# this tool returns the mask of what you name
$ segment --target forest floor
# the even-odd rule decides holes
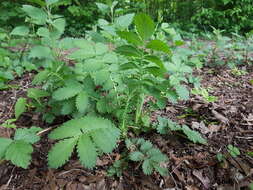
[[[150,140],[160,148],[162,152],[168,155],[169,161],[166,166],[171,174],[166,177],[162,177],[158,174],[154,174],[150,176],[145,176],[137,165],[133,163],[129,164],[129,168],[123,172],[122,177],[118,178],[108,177],[105,172],[111,164],[121,156],[116,149],[111,155],[105,155],[97,161],[97,167],[92,170],[84,169],[77,160],[76,154],[73,156],[70,162],[60,169],[48,169],[46,161],[47,159],[47,153],[53,143],[45,137],[36,145],[31,166],[26,170],[18,168],[7,162],[0,162],[0,190],[8,189],[21,190],[59,190],[61,189],[72,190],[177,190],[181,189],[192,190],[213,189],[224,190],[233,190],[246,189],[253,179],[253,157],[246,153],[253,152],[253,86],[252,82],[253,76],[253,68],[247,68],[248,73],[241,75],[235,75],[229,69],[221,68],[204,68],[199,74],[202,78],[202,86],[211,88],[210,95],[216,96],[219,99],[213,103],[207,103],[201,97],[194,95],[187,101],[182,101],[176,104],[172,104],[168,103],[166,109],[154,111],[152,118],[154,121],[160,116],[166,117],[181,124],[186,124],[192,128],[199,131],[208,141],[207,145],[194,144],[184,139],[171,135],[161,135],[151,132],[143,136],[144,139],[148,134]],[[16,84],[22,88],[0,91],[0,123],[12,117],[16,100],[20,97],[25,95],[27,88],[31,87],[31,82],[32,74],[26,74],[25,76],[16,80],[12,83]],[[27,126],[38,126],[44,128],[49,128],[41,120],[41,116],[35,113],[26,113],[16,123],[18,127]],[[229,143],[238,148],[241,154],[236,157],[232,157],[227,150]],[[0,137],[11,137],[14,132],[10,129],[0,127]],[[217,159],[217,153],[221,153],[227,158],[220,162]]]

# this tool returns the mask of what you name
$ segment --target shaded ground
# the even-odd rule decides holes
[[[204,87],[211,87],[212,89],[210,94],[218,97],[218,101],[214,103],[207,103],[200,97],[196,96],[192,96],[190,100],[176,104],[177,105],[168,104],[166,109],[157,111],[153,114],[154,121],[159,115],[169,118],[182,124],[186,124],[202,133],[208,140],[208,145],[199,145],[193,144],[184,139],[171,135],[159,135],[155,133],[149,133],[149,139],[159,147],[163,153],[167,154],[170,160],[166,165],[170,171],[170,175],[166,177],[162,177],[156,173],[151,176],[146,176],[142,174],[141,169],[137,169],[137,165],[131,163],[129,168],[123,172],[123,176],[119,178],[106,177],[106,170],[113,162],[119,158],[119,153],[116,151],[109,155],[105,155],[98,160],[97,167],[93,170],[87,170],[82,167],[77,160],[76,155],[73,156],[71,161],[63,167],[57,170],[48,169],[46,162],[46,154],[52,143],[47,138],[43,138],[36,146],[31,166],[27,171],[16,167],[6,162],[0,163],[0,190],[7,189],[24,190],[33,189],[56,190],[60,189],[73,190],[101,190],[112,189],[125,190],[123,189],[157,190],[161,189],[166,190],[187,189],[185,190],[217,189],[221,190],[246,189],[250,182],[253,181],[253,158],[246,154],[253,151],[253,86],[250,82],[253,78],[253,72],[251,67],[246,75],[238,76],[233,75],[230,70],[222,68],[223,69],[204,69],[201,73],[203,79],[202,83]],[[25,94],[26,89],[30,86],[30,74],[16,81],[22,88],[5,91],[0,91],[0,123],[13,116],[13,107],[16,99]],[[49,127],[40,121],[40,116],[33,113],[22,116],[17,123],[18,127],[35,125],[45,128]],[[227,150],[227,144],[232,144],[240,149],[241,155],[235,158],[231,157]],[[12,131],[0,127],[0,136],[9,137],[12,135]],[[219,152],[223,154],[228,158],[221,163],[218,162],[216,156]]]

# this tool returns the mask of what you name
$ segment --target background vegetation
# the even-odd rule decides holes
[[[167,22],[173,24],[183,30],[192,32],[195,31],[210,31],[213,27],[217,29],[224,30],[229,33],[233,32],[240,33],[249,32],[253,27],[253,0],[215,0],[217,1],[209,0],[127,0],[125,1],[119,2],[118,7],[124,7],[124,9],[118,8],[116,14],[123,14],[129,12],[134,12],[143,11],[152,16],[155,20]],[[94,1],[90,0],[61,0],[55,6],[54,11],[64,16],[69,26],[65,33],[72,36],[77,35],[82,36],[86,29],[91,29],[97,20],[103,13],[99,12]],[[20,0],[22,1],[13,0],[1,3],[0,8],[1,13],[0,20],[0,27],[7,26],[12,27],[22,21],[24,14],[20,8],[22,4],[26,4],[28,3],[33,5],[46,6],[43,0]],[[112,5],[112,0],[98,0],[97,2],[105,3],[109,5]]]

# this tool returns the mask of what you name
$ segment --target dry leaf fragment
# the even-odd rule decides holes
[[[204,177],[202,173],[202,171],[195,170],[194,169],[193,174],[197,179],[199,179],[202,184],[203,184],[206,189],[209,189],[210,185],[210,181],[208,177]]]
[[[212,110],[212,112],[215,118],[222,122],[223,123],[228,123],[229,121],[229,119],[224,116],[216,111],[214,110]]]

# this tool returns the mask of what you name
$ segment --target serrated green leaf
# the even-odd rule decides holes
[[[53,92],[52,96],[54,99],[59,101],[64,100],[71,98],[75,96],[82,91],[82,90],[81,86],[68,86],[70,87],[65,87],[57,89],[55,92]]]
[[[89,105],[89,97],[87,93],[88,92],[83,91],[79,93],[76,98],[76,105],[77,109],[80,113],[84,113],[87,109]]]
[[[96,43],[95,45],[95,49],[96,55],[102,55],[106,53],[107,51],[108,53],[108,46],[102,43]]]
[[[119,129],[115,128],[111,121],[101,118],[93,116],[88,116],[78,119],[74,119],[67,122],[50,133],[49,138],[54,139],[64,139],[72,137],[78,139],[78,151],[80,159],[83,165],[89,168],[93,167],[95,165],[96,161],[97,154],[96,150],[95,145],[101,150],[106,153],[111,152],[116,145],[117,140],[120,135]],[[93,141],[90,140],[92,136]]]
[[[81,128],[83,125],[84,124],[82,119],[73,119],[71,120],[66,122],[62,125],[59,127],[55,129],[49,134],[49,138],[51,139],[55,139],[55,140],[67,138],[80,136],[82,133]]]
[[[157,51],[163,52],[169,54],[171,53],[169,46],[164,42],[160,40],[154,39],[156,40],[151,40],[146,46],[147,48]]]
[[[40,71],[34,78],[32,82],[32,84],[38,85],[44,82],[45,82],[45,81],[48,77],[50,72],[47,70],[43,70],[45,71]]]
[[[131,14],[126,14],[118,17],[115,19],[115,23],[117,27],[118,28],[122,29],[126,29],[130,26],[133,21],[133,19],[135,15],[134,13],[129,13]]]
[[[95,131],[91,133],[92,138],[97,147],[101,149],[104,153],[110,153],[116,146],[116,144],[117,140],[120,135],[120,133],[119,129],[115,128],[107,128],[109,129],[104,129]]]
[[[128,31],[118,31],[117,33],[121,38],[125,40],[129,43],[134,45],[139,46],[143,44],[142,40],[139,38],[139,36],[132,32]]]
[[[94,80],[95,84],[98,85],[102,85],[107,81],[112,79],[110,79],[110,75],[109,71],[105,70],[100,70],[102,71],[98,71],[91,74],[93,75],[91,75]]]
[[[71,156],[72,153],[77,143],[78,139],[79,138],[70,138],[61,141],[54,145],[52,149],[49,151],[48,156],[48,163],[49,167],[53,168],[57,168],[60,167],[68,161]]]
[[[132,46],[128,45],[124,45],[119,47],[116,49],[116,52],[126,56],[135,57],[141,57],[141,52],[136,48]]]
[[[27,103],[25,98],[19,98],[16,103],[15,106],[15,115],[16,119],[18,119],[20,115],[26,111],[26,105]]]
[[[154,165],[155,170],[159,172],[159,174],[163,176],[167,176],[168,174],[168,169],[166,168],[161,167],[158,165]]]
[[[154,63],[162,69],[165,71],[163,72],[166,72],[165,67],[163,63],[160,59],[159,57],[151,55],[147,56],[146,55],[144,59]]]
[[[188,139],[195,143],[206,144],[207,142],[200,134],[199,132],[192,130],[188,127],[189,126],[184,125],[183,124],[182,129],[184,133],[187,137]]]
[[[26,26],[18,26],[14,28],[10,34],[11,35],[26,36],[29,34],[29,28]]]
[[[41,138],[37,135],[35,134],[42,130],[41,128],[35,127],[30,127],[32,128],[27,129],[29,128],[21,128],[17,129],[15,133],[14,140],[21,140],[25,142],[33,144],[39,141],[40,139]]]
[[[77,148],[78,154],[78,155],[82,164],[83,165],[88,168],[93,168],[96,164],[97,157],[97,153],[96,149],[89,136],[88,136],[84,134],[84,135],[81,136],[78,142]]]
[[[41,27],[37,30],[36,34],[39,36],[49,38],[50,37],[50,33],[48,29],[45,27]]]
[[[46,4],[49,5],[51,5],[56,3],[60,0],[46,0]]]
[[[99,113],[107,113],[108,111],[108,105],[106,99],[102,98],[98,100],[96,104],[96,107]]]
[[[105,54],[103,58],[103,62],[108,63],[118,63],[118,56],[115,52],[112,52]]]
[[[162,154],[160,150],[156,148],[154,148],[150,149],[147,153],[148,156],[149,154],[150,160],[160,163],[160,162],[164,162],[168,160],[167,156],[163,154]]]
[[[95,72],[100,70],[104,67],[104,63],[100,60],[96,59],[88,59],[90,60],[86,60],[84,64],[82,66],[82,70],[83,68],[84,72]]]
[[[6,150],[7,150],[9,146],[12,142],[12,140],[7,138],[4,138],[0,137],[0,160],[3,159],[4,159]]]
[[[143,162],[142,167],[144,174],[149,175],[151,175],[153,171],[153,169],[152,162],[148,159],[147,159]]]
[[[110,7],[107,5],[103,3],[95,3],[101,12],[105,14],[107,12],[110,10]]]
[[[67,115],[71,114],[74,110],[75,109],[75,105],[74,101],[70,101],[72,100],[68,101],[64,101],[64,102],[61,109],[61,114],[63,115]]]
[[[29,88],[27,91],[27,96],[30,98],[38,99],[41,98],[46,97],[50,95],[47,91],[35,88]]]
[[[31,153],[33,152],[33,148],[32,145],[26,142],[22,141],[18,140],[20,141],[15,141],[11,143],[6,151],[5,155],[5,159],[10,161],[15,165],[21,167],[25,169],[27,169],[28,165],[30,164],[31,158]]]
[[[131,152],[129,156],[130,160],[135,161],[141,161],[145,158],[144,154],[138,151],[134,151],[136,152]]]
[[[35,24],[42,25],[46,24],[47,16],[47,15],[42,9],[29,5],[23,5],[22,8],[22,10],[26,12],[27,15],[31,18],[31,22]]]
[[[33,47],[32,47],[30,52],[29,54],[29,58],[32,58],[45,59],[43,58],[48,59],[52,59],[53,57],[51,51],[52,50],[48,47],[42,46],[35,46]]]
[[[142,139],[144,140],[141,142],[140,150],[144,152],[148,151],[149,150],[153,147],[152,143],[150,141]]]
[[[175,87],[177,93],[182,100],[188,100],[189,98],[189,92],[187,88],[183,85],[179,85]]]
[[[66,22],[64,18],[57,18],[59,19],[55,19],[52,23],[52,24],[55,28],[56,29],[60,32],[61,35],[63,33],[65,28]]]
[[[134,17],[134,21],[136,28],[137,31],[139,35],[142,39],[144,41],[148,40],[153,34],[155,30],[155,25],[152,19],[147,15],[143,13],[139,13]]]
[[[167,90],[166,95],[166,96],[170,102],[175,103],[177,103],[178,97],[177,93],[175,91],[171,90]]]
[[[92,49],[87,50],[85,49],[81,49],[77,50],[70,54],[69,57],[71,59],[82,60],[96,56],[95,55],[95,51]]]

